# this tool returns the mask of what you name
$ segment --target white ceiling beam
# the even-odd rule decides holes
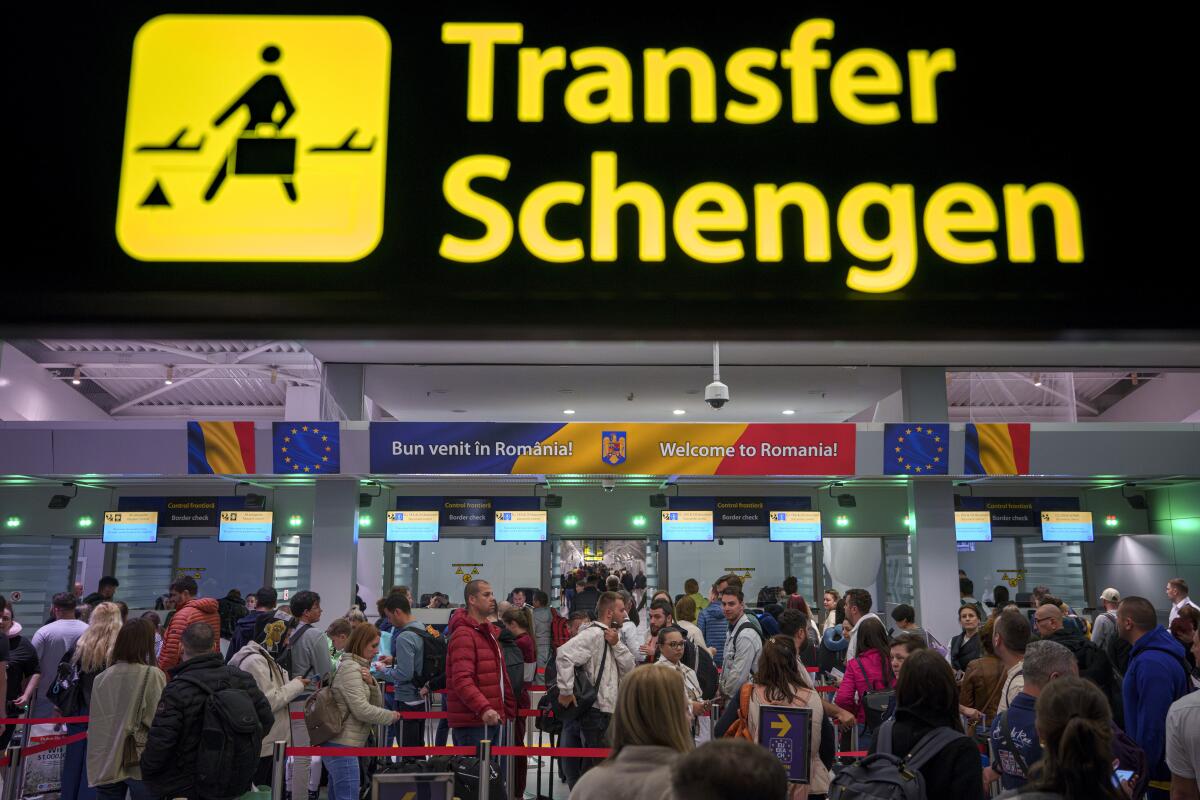
[[[1013,372],[1008,375],[1021,379],[1030,385],[1040,389],[1044,392],[1063,400],[1069,404],[1073,403],[1077,406],[1087,411],[1093,416],[1099,416],[1100,412],[1092,406],[1083,402],[1076,397],[1073,398],[1046,385],[1044,380],[1041,387],[1037,387],[1032,378],[1022,374]]]
[[[125,402],[111,409],[109,413],[114,416],[127,409],[179,387],[204,377],[216,371],[216,368],[208,368],[181,378],[168,385],[164,385]],[[248,359],[282,343],[274,340],[237,356],[232,363],[238,363],[242,359]]]

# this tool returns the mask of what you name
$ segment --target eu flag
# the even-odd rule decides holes
[[[274,422],[272,443],[273,473],[318,475],[323,474],[336,474],[340,472],[340,435],[338,422]]]
[[[884,429],[884,475],[948,475],[949,423],[887,423]]]

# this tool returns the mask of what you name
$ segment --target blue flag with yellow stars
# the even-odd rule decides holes
[[[884,475],[948,475],[949,423],[887,423],[884,429]]]
[[[337,422],[319,422],[274,422],[272,442],[273,473],[312,475],[340,473],[340,443],[339,426]]]

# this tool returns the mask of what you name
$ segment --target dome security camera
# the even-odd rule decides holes
[[[611,493],[615,491],[616,482],[614,478],[604,478],[601,483],[604,493]]]
[[[709,384],[705,390],[705,402],[713,408],[719,410],[730,400],[729,386],[718,380]]]

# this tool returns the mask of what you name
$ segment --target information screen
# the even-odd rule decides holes
[[[818,542],[822,541],[821,515],[819,511],[773,511],[769,512],[770,542]]]
[[[709,510],[662,511],[661,540],[667,542],[705,541],[712,542],[714,537],[713,512]]]
[[[104,527],[102,537],[103,543],[151,543],[157,541],[158,513],[151,511],[112,511],[104,513]]]
[[[439,542],[439,510],[404,510],[402,511],[388,511],[386,523],[386,541],[393,542]]]
[[[1048,542],[1094,542],[1094,535],[1091,512],[1081,511],[1043,511],[1041,515],[1042,540]]]
[[[547,537],[547,515],[545,510],[512,510],[508,511],[495,511],[494,539],[498,542],[518,542],[545,541]]]
[[[989,511],[955,511],[956,542],[992,542],[991,516]]]
[[[270,542],[272,538],[272,530],[273,512],[267,511],[220,511],[219,542]]]

